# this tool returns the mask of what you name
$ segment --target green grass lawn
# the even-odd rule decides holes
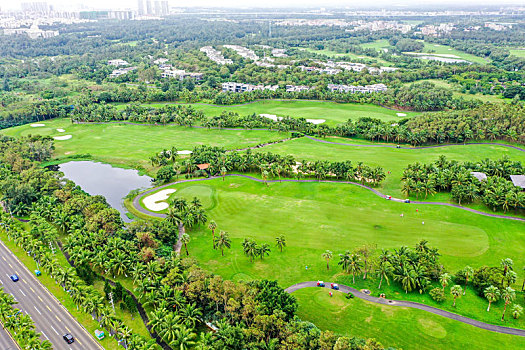
[[[365,244],[376,244],[378,248],[392,248],[404,245],[413,246],[422,239],[428,240],[431,246],[439,248],[444,265],[453,272],[469,264],[474,267],[486,264],[498,265],[501,258],[510,257],[518,267],[525,265],[525,257],[522,253],[525,246],[525,233],[522,222],[485,217],[454,208],[438,206],[417,206],[387,201],[358,186],[346,184],[312,183],[273,183],[268,186],[245,178],[227,177],[224,181],[217,179],[196,183],[187,183],[171,186],[177,190],[173,196],[182,196],[190,199],[195,195],[200,196],[210,219],[217,221],[218,229],[229,232],[232,239],[232,249],[226,251],[224,257],[211,247],[211,233],[205,228],[197,228],[191,231],[190,253],[198,259],[202,266],[229,279],[235,280],[269,278],[278,280],[284,287],[300,281],[323,279],[332,281],[340,275],[339,269],[327,270],[321,255],[327,248],[336,255]],[[273,248],[270,257],[252,263],[243,255],[241,243],[244,238],[253,238],[260,243],[269,243]],[[285,234],[288,245],[283,253],[276,250],[273,240],[281,234]],[[523,273],[522,269],[516,269],[521,278]]]
[[[342,292],[335,292],[333,297],[329,297],[327,289],[306,288],[293,293],[299,303],[298,313],[300,318],[311,321],[322,329],[330,330],[343,335],[374,338],[382,343],[386,347],[390,346],[407,350],[414,349],[516,349],[525,348],[525,339],[521,337],[501,334],[484,330],[423,311],[414,309],[380,305],[368,302],[355,298],[347,300]]]
[[[287,138],[289,134],[285,133],[255,130],[241,130],[237,131],[200,129],[175,126],[159,126],[106,124],[102,125],[71,124],[70,119],[56,119],[43,122],[46,127],[32,127],[28,125],[2,130],[1,134],[13,136],[38,135],[50,136],[73,135],[70,140],[55,141],[55,155],[58,159],[90,154],[92,159],[117,165],[145,169],[152,168],[149,160],[151,156],[165,148],[176,146],[178,150],[190,150],[199,145],[221,146],[230,149],[242,148],[266,142]],[[59,128],[66,129],[63,133],[57,132]]]
[[[458,57],[449,57],[452,58],[457,58],[469,61],[470,62],[483,64],[488,62],[486,59],[461,51],[455,49],[451,47],[446,45],[430,43],[424,42],[423,53],[428,53],[432,55],[444,57],[443,55],[453,55]]]
[[[377,51],[385,51],[382,49],[390,49],[391,47],[387,39],[380,39],[369,43],[360,44],[361,47],[367,49],[374,49]]]
[[[378,57],[372,57],[364,55],[360,55],[350,52],[346,53],[342,53],[326,49],[319,50],[311,48],[301,48],[305,51],[318,54],[327,56],[333,58],[339,58],[343,57],[355,60],[365,60],[368,64],[377,63],[383,66],[393,66],[393,63],[385,60]]]
[[[305,138],[301,138],[265,147],[256,151],[294,155],[297,159],[314,160],[328,160],[332,161],[351,160],[354,164],[360,161],[372,166],[381,166],[386,172],[390,171],[386,178],[378,188],[382,192],[399,198],[403,197],[401,190],[401,178],[403,171],[408,164],[417,162],[428,163],[435,161],[441,155],[445,155],[449,160],[468,161],[476,161],[486,158],[497,159],[507,155],[514,160],[525,162],[525,156],[523,152],[509,148],[490,144],[484,145],[453,146],[430,149],[403,149],[376,147],[356,147],[340,145],[324,144]],[[330,141],[353,144],[362,144],[366,145],[377,144],[369,141],[334,137],[324,138]]]
[[[511,55],[519,57],[525,58],[525,48],[520,48],[522,49],[511,49],[509,50],[511,54]]]
[[[325,119],[327,125],[334,126],[345,122],[349,119],[356,120],[362,117],[369,117],[376,118],[386,121],[398,120],[403,118],[416,116],[421,113],[403,111],[407,116],[402,118],[396,115],[397,111],[387,109],[376,105],[369,104],[340,103],[325,101],[287,100],[263,100],[243,105],[224,106],[220,106],[200,104],[192,104],[196,109],[201,110],[208,116],[214,116],[219,115],[224,111],[235,112],[241,115],[260,114],[273,114],[279,116],[288,116],[297,118],[314,119]],[[161,103],[148,104],[154,106],[161,106],[166,105]]]

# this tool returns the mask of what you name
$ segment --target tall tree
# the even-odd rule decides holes
[[[279,237],[276,237],[276,245],[280,250],[282,253],[284,247],[286,246],[286,240],[284,235],[280,235]]]
[[[327,270],[329,270],[329,263],[333,256],[333,254],[330,250],[326,250],[323,254],[322,252],[322,257],[326,260],[327,266]]]

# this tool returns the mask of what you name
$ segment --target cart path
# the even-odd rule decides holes
[[[165,214],[153,212],[142,207],[140,203],[142,199],[152,193],[170,186],[177,184],[189,182],[198,182],[211,180],[221,178],[221,176],[215,176],[208,178],[202,178],[181,180],[165,184],[148,190],[138,195],[134,198],[132,203],[134,208],[139,212],[146,215],[161,218],[166,218]],[[432,202],[412,201],[406,204],[432,205],[437,205],[453,207],[489,217],[513,220],[518,221],[525,222],[525,218],[488,213],[455,204],[442,202]],[[305,179],[301,180],[291,179],[283,179],[281,180],[266,180],[267,183],[287,182],[306,183],[331,183],[352,184],[368,190],[372,192],[379,197],[386,198],[386,195],[373,188],[356,182],[348,181],[324,180],[319,181],[314,179]],[[257,182],[264,183],[264,180],[247,175],[241,174],[227,174],[228,177],[240,177],[252,180]],[[403,203],[405,200],[391,197],[391,201]]]
[[[485,323],[460,315],[447,311],[416,302],[399,300],[393,300],[371,296],[349,286],[339,284],[339,290],[346,294],[351,293],[356,297],[366,301],[384,305],[396,306],[413,308],[425,311],[454,320],[470,325],[486,330],[500,333],[525,337],[525,330],[523,329],[513,328]],[[285,289],[286,292],[291,293],[304,288],[317,287],[317,281],[308,281],[295,284]],[[326,283],[324,288],[330,289],[330,283]]]
[[[305,137],[313,141],[328,144],[347,146],[360,147],[372,147],[393,148],[414,150],[423,149],[428,149],[455,146],[483,145],[492,145],[506,147],[518,150],[518,151],[525,152],[525,149],[516,146],[500,143],[466,142],[468,143],[453,143],[443,144],[424,146],[417,146],[409,147],[403,146],[397,147],[396,145],[378,144],[377,145],[355,144],[343,143],[325,140],[306,135]]]

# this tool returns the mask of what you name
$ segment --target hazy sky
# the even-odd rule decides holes
[[[210,7],[214,6],[243,8],[244,7],[303,7],[308,6],[312,7],[335,6],[363,7],[366,3],[361,0],[258,0],[194,0],[190,1],[176,0],[169,0],[170,6],[178,6],[182,7],[195,6],[203,6]],[[382,6],[385,7],[400,7],[409,5],[421,6],[422,4],[435,6],[440,4],[445,10],[450,5],[490,5],[494,6],[503,5],[524,5],[524,0],[462,0],[459,2],[455,0],[377,0],[370,4],[376,7]],[[98,8],[137,8],[137,0],[132,0],[49,0],[47,3],[62,7],[69,7],[75,3],[84,3],[91,7]],[[43,0],[0,0],[0,7],[3,9],[18,9],[21,2],[41,1]]]

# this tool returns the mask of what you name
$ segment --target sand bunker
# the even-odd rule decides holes
[[[67,140],[72,138],[72,135],[66,135],[62,136],[59,136],[53,137],[53,139],[58,140]]]
[[[35,123],[37,124],[32,124],[29,126],[34,127],[44,127],[45,125],[46,124],[41,124]]]
[[[182,151],[177,151],[177,154],[180,155],[187,155],[192,153],[192,151],[188,150],[180,150]]]
[[[57,132],[65,132],[65,130],[60,128],[55,130],[59,131]]]
[[[396,115],[400,117],[404,117],[408,115],[404,113],[396,113]]]
[[[284,118],[282,117],[277,117],[276,115],[270,114],[260,114],[260,116],[276,121],[281,120]]]
[[[325,122],[327,120],[323,119],[306,119],[307,122],[315,124],[321,124]]]
[[[143,203],[146,208],[152,211],[159,211],[167,209],[169,205],[165,200],[169,198],[170,195],[177,191],[174,189],[166,189],[158,192],[147,197],[143,199]]]

